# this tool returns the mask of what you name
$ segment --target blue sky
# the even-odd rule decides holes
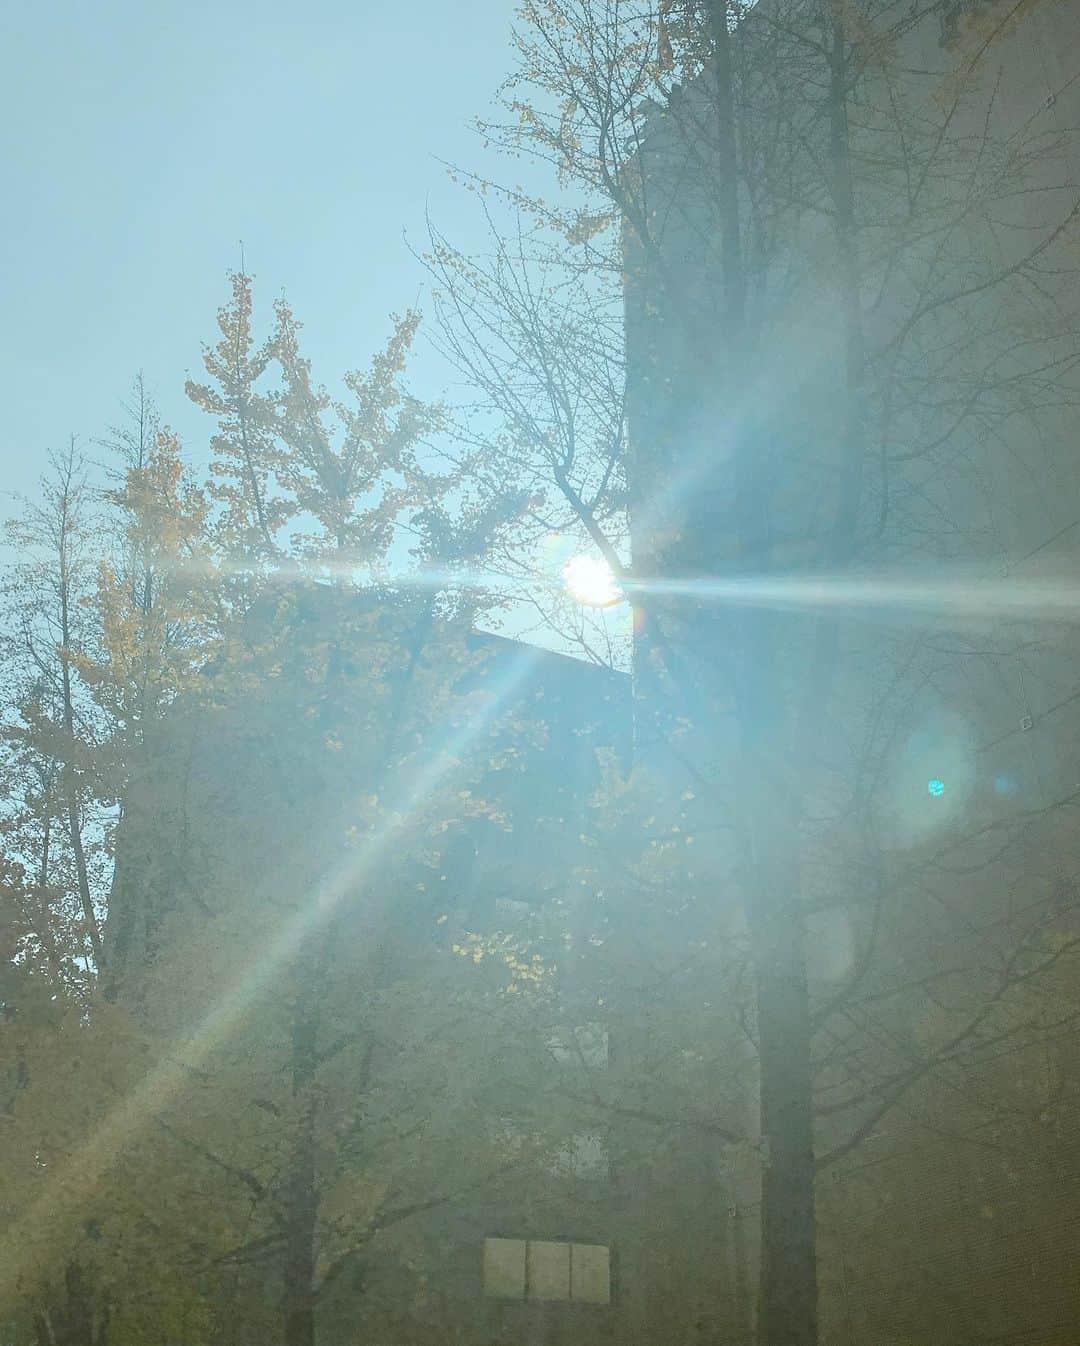
[[[0,434],[0,492],[32,492],[48,451],[76,433],[87,445],[116,420],[133,375],[141,368],[166,420],[180,431],[194,461],[204,460],[210,425],[182,395],[185,372],[200,373],[200,343],[214,338],[214,313],[227,294],[226,271],[238,264],[240,238],[263,312],[283,289],[303,322],[317,376],[328,381],[365,362],[389,332],[388,314],[417,301],[424,278],[401,236],[423,243],[425,207],[455,241],[468,245],[483,238],[474,198],[449,182],[440,158],[472,167],[492,166],[469,123],[485,110],[513,60],[508,40],[514,0],[412,0],[411,4],[314,0],[299,6],[278,0],[174,3],[157,0],[95,0],[93,4],[8,0],[0,58],[0,139],[5,184],[0,269],[4,417]],[[442,392],[447,374],[421,342],[410,381],[426,397]]]

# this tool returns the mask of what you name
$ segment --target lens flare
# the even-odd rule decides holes
[[[605,560],[587,555],[577,555],[570,558],[563,567],[563,575],[569,595],[578,603],[584,606],[599,608],[610,607],[622,601],[623,596],[611,568]]]

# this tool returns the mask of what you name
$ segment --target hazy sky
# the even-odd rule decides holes
[[[386,314],[415,302],[424,277],[401,239],[423,242],[425,205],[456,242],[480,238],[475,198],[449,183],[439,158],[477,167],[489,161],[468,122],[485,108],[512,61],[508,40],[514,0],[414,0],[408,4],[358,0],[167,2],[163,0],[7,0],[0,52],[0,125],[5,206],[2,216],[3,414],[0,448],[0,492],[31,491],[49,450],[75,433],[88,443],[118,417],[118,402],[141,367],[167,419],[202,460],[210,425],[183,397],[184,373],[201,371],[200,343],[214,337],[214,314],[227,295],[226,271],[238,264],[240,238],[262,312],[283,288],[306,327],[307,349],[324,381],[365,363],[390,330]],[[425,396],[441,392],[442,370],[421,348],[412,382]]]

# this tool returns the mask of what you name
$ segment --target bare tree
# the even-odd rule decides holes
[[[33,756],[42,805],[40,849],[36,860],[42,891],[57,877],[52,862],[52,808],[61,811],[72,870],[72,885],[80,907],[83,932],[94,968],[99,971],[105,966],[100,927],[103,912],[93,863],[89,856],[88,834],[95,829],[93,779],[88,774],[90,749],[101,729],[90,700],[81,694],[73,664],[92,636],[82,606],[91,585],[87,542],[93,498],[73,440],[65,452],[53,456],[50,475],[42,481],[41,500],[8,526],[22,558],[15,568],[7,590],[12,633],[8,638],[9,712],[21,718],[8,720],[9,742],[17,753]]]
[[[942,704],[984,726],[997,711],[973,668],[1000,679],[1031,644],[1027,632],[990,627],[979,607],[989,589],[938,597],[937,626],[905,619],[870,634],[830,610],[840,604],[865,619],[875,600],[843,577],[948,560],[993,575],[1030,521],[1003,526],[1010,454],[1052,453],[1064,413],[1076,405],[1075,267],[1068,246],[1080,207],[1060,135],[1047,128],[1041,106],[1020,122],[1001,117],[996,84],[936,48],[938,6],[797,4],[646,6],[554,0],[525,9],[508,125],[485,127],[491,139],[546,157],[583,197],[564,208],[510,198],[562,241],[527,255],[528,228],[494,243],[491,262],[463,258],[434,237],[446,345],[505,430],[490,437],[491,462],[511,464],[568,511],[619,577],[634,606],[639,749],[652,764],[663,817],[695,832],[721,818],[734,829],[712,866],[723,891],[738,891],[755,973],[754,1041],[759,1063],[762,1166],[760,1340],[767,1344],[817,1341],[814,1180],[818,1164],[838,1161],[922,1080],[940,1079],[988,1036],[1053,1033],[1054,1015],[997,1023],[999,1010],[1072,951],[1039,943],[1061,918],[1037,903],[1029,919],[1002,919],[1001,896],[1016,881],[1032,828],[1046,823],[1067,869],[1071,852],[1058,820],[1073,798],[1071,786],[1045,789],[991,824],[996,849],[964,901],[999,938],[994,976],[980,976],[981,935],[962,954],[968,1009],[931,1048],[877,1054],[871,1076],[824,1105],[853,1119],[845,1136],[815,1118],[814,1088],[844,1054],[830,1038],[869,974],[911,955],[910,934],[859,913],[896,908],[912,888],[898,850],[926,877],[926,835],[882,838],[883,810],[897,809],[895,760]],[[814,971],[821,913],[848,909],[859,952],[842,989],[821,987]],[[986,828],[946,804],[946,848],[980,848]],[[606,415],[580,416],[582,369],[592,390],[613,389]],[[628,302],[625,356],[609,320],[624,283]],[[924,961],[908,995],[926,996],[940,969]],[[1060,629],[1040,626],[1040,650],[1062,650]],[[633,564],[626,566],[619,521],[628,505]],[[878,1028],[862,1022],[863,1057]],[[921,67],[912,50],[938,56]]]

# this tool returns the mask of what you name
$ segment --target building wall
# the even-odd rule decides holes
[[[875,229],[863,229],[864,325],[871,351],[888,351],[915,306],[970,288],[962,307],[941,306],[912,344],[911,370],[933,380],[996,379],[988,411],[950,435],[947,450],[905,461],[904,438],[929,440],[950,409],[915,410],[897,432],[887,479],[875,469],[865,486],[859,562],[868,580],[833,627],[838,670],[827,702],[804,697],[815,616],[788,617],[787,666],[775,683],[812,747],[790,780],[810,803],[802,822],[803,882],[812,907],[807,955],[818,1002],[842,986],[873,937],[880,952],[860,984],[855,1027],[836,1020],[817,1050],[845,1063],[820,1076],[829,1103],[862,1071],[873,1086],[938,1043],[964,1007],[994,994],[990,969],[1002,969],[1037,920],[1040,938],[1064,947],[1076,932],[1071,886],[1079,863],[1071,801],[1079,783],[1075,625],[1053,612],[1073,581],[1080,516],[1075,373],[1080,297],[1073,224],[1057,232],[1076,195],[1080,116],[1080,13],[1073,4],[1037,4],[980,55],[982,43],[1010,6],[979,2],[932,11],[868,72],[850,114],[858,154],[897,155],[886,129],[898,103],[927,128],[948,119],[949,162],[941,167],[933,237],[913,244],[896,272],[874,251]],[[691,348],[704,329],[716,340],[717,212],[705,183],[716,171],[705,74],[656,111],[641,162],[661,259],[628,240],[627,329],[634,494],[634,564],[642,575],[790,578],[827,568],[826,551],[813,549],[833,511],[843,364],[831,229],[812,213],[782,219],[789,243],[775,252],[751,325],[762,339],[742,392],[704,374]],[[910,1087],[870,1137],[818,1180],[825,1342],[1066,1342],[1080,1331],[1080,1312],[1068,1267],[1080,1252],[1073,1185],[1080,1100],[1069,1082],[1076,1049],[1066,977],[1045,989],[1063,1024],[989,1042]],[[734,486],[737,454],[764,455],[779,442],[792,469],[777,484],[771,550],[748,566],[730,545],[743,529]],[[725,615],[672,599],[666,616],[722,685],[725,678]],[[890,169],[862,172],[862,221],[883,220],[904,185]],[[983,285],[1051,238],[1044,274],[1020,285]],[[818,1123],[821,1151],[841,1143],[870,1109],[855,1107]],[[716,716],[701,758],[736,760],[732,721]],[[758,1214],[752,1174],[743,1178],[737,1218],[751,1230]],[[966,200],[977,162],[996,199]],[[939,976],[940,1012],[911,981]],[[719,775],[720,807],[738,795],[739,782]],[[953,584],[951,603],[930,609],[943,584]],[[1043,360],[1054,372],[1045,382],[1032,372]]]

